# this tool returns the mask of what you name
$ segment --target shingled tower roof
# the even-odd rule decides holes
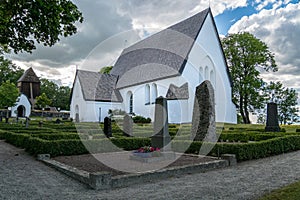
[[[26,70],[24,74],[19,78],[18,82],[27,82],[36,83],[40,83],[40,80],[39,79],[31,67],[27,70]]]

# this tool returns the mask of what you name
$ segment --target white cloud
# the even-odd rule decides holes
[[[104,66],[113,64],[123,48],[124,41],[128,39],[128,44],[136,40],[138,35],[134,34],[133,38],[125,34],[122,38],[118,38],[120,34],[133,29],[141,36],[145,36],[162,29],[201,11],[209,6],[209,1],[205,0],[163,0],[153,0],[149,1],[143,0],[128,0],[124,1],[114,0],[107,1],[93,0],[74,0],[74,2],[82,12],[84,17],[84,22],[78,25],[78,33],[73,36],[66,38],[61,38],[61,41],[52,47],[45,47],[42,45],[37,45],[37,49],[31,54],[27,54],[9,55],[9,58],[20,64],[24,68],[32,66],[43,76],[53,79],[59,79],[64,78],[61,82],[67,84],[73,80],[71,79],[67,81],[68,77],[73,77],[74,72],[68,68],[76,65],[89,70],[97,70]],[[211,0],[210,5],[215,16],[229,9],[247,6],[247,0]],[[118,40],[118,44],[112,44],[112,41],[108,42],[110,38],[115,36]]]
[[[289,81],[294,77],[298,79],[300,74],[300,61],[299,57],[300,47],[300,41],[299,37],[300,33],[300,3],[295,4],[289,4],[285,7],[281,8],[275,8],[268,10],[262,10],[258,13],[248,17],[244,17],[235,24],[230,28],[229,33],[236,33],[240,31],[247,31],[253,34],[258,38],[266,43],[269,47],[271,52],[275,52],[275,58],[278,65],[279,71],[275,73],[277,77],[280,75],[280,79],[284,82],[286,86],[291,87],[298,87],[296,81]],[[272,78],[276,78],[275,76],[269,76],[265,75],[264,77],[269,80]]]

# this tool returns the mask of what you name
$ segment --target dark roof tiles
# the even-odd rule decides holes
[[[31,67],[25,71],[23,75],[19,78],[18,82],[27,82],[36,83],[40,83],[40,80],[39,79]]]
[[[111,72],[111,73],[120,77],[120,79],[131,70],[138,70],[138,68],[143,68],[147,64],[151,64],[149,67],[157,65],[156,70],[147,69],[143,69],[145,74],[148,76],[147,80],[141,79],[138,77],[133,79],[130,83],[124,84],[118,83],[117,88],[121,88],[142,83],[146,81],[150,81],[157,80],[157,77],[163,78],[180,75],[185,65],[189,53],[195,41],[210,10],[211,9],[207,9],[189,18],[155,34],[125,49],[117,61]],[[162,65],[170,68],[170,72],[164,76],[160,76],[165,73],[158,68]]]
[[[96,72],[77,70],[77,76],[79,79],[81,86],[83,95],[85,100],[90,101],[96,101],[117,102],[121,102],[123,101],[119,91],[115,90],[115,85],[117,81],[117,76],[116,76],[109,74],[103,74]]]

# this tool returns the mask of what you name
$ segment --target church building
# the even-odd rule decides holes
[[[117,60],[110,74],[102,74],[95,72],[81,70],[77,70],[72,90],[70,113],[72,118],[82,122],[94,122],[103,121],[104,117],[108,116],[108,111],[116,109],[123,110],[130,114],[140,115],[154,119],[154,108],[155,99],[160,96],[167,98],[168,102],[168,117],[170,123],[190,123],[192,120],[195,92],[196,87],[206,80],[210,81],[214,89],[215,96],[216,120],[218,122],[236,123],[236,108],[232,101],[232,84],[224,54],[214,20],[210,7],[209,8],[197,14],[165,29],[142,40],[123,50],[120,56]]]

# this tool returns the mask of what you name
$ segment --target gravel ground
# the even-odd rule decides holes
[[[118,189],[105,191],[95,191],[88,188],[84,185],[48,167],[42,163],[36,160],[23,151],[0,140],[0,199],[102,199],[231,199],[254,199],[265,193],[293,182],[300,180],[300,151],[285,154],[268,158],[250,161],[241,163],[234,167],[216,170],[204,173],[194,174],[178,177],[174,177],[153,183],[146,183]]]

